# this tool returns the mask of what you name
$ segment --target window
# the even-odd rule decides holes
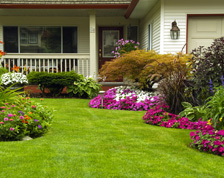
[[[127,29],[128,33],[128,40],[132,40],[136,42],[138,42],[138,27],[136,26],[128,26],[128,31]]]
[[[25,26],[21,27],[5,27],[3,28],[5,47],[5,51],[9,53],[77,53],[77,27],[56,27],[36,26]]]
[[[5,42],[4,46],[4,50],[5,52],[18,53],[18,27],[3,27],[4,35],[4,42]]]

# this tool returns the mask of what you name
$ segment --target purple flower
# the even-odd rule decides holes
[[[213,84],[211,78],[209,81],[209,89],[212,94],[213,92]]]
[[[39,127],[37,128],[42,129],[42,126],[40,125],[37,126]]]
[[[221,79],[222,86],[224,86],[224,79],[223,74],[220,79]]]
[[[21,111],[18,111],[18,113],[22,114],[23,115],[25,114]]]
[[[40,120],[34,119],[35,122],[38,122]]]

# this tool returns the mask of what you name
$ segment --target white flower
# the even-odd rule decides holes
[[[8,72],[10,73],[6,73],[1,76],[1,84],[6,85],[17,83],[24,84],[24,83],[28,83],[28,81],[26,75],[25,75],[21,73],[12,73]]]

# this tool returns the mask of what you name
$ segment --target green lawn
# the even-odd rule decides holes
[[[28,141],[8,142],[0,142],[0,178],[71,178],[84,177],[92,178],[117,177],[115,178],[125,177],[129,178],[133,177],[140,178],[153,177],[157,178],[164,177],[168,178],[181,177],[191,178],[192,177],[199,177],[203,178],[210,177],[224,177],[224,159],[218,156],[200,152],[189,147],[190,141],[189,130],[170,129],[144,124],[142,117],[145,112],[121,111],[94,109],[88,107],[89,100],[75,99],[45,99],[42,103],[55,109],[55,117],[50,130],[45,136]]]

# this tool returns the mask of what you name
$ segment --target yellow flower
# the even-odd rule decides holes
[[[218,120],[221,122],[222,122],[222,117]]]
[[[207,124],[210,125],[212,125],[211,120],[212,119],[208,120]]]

